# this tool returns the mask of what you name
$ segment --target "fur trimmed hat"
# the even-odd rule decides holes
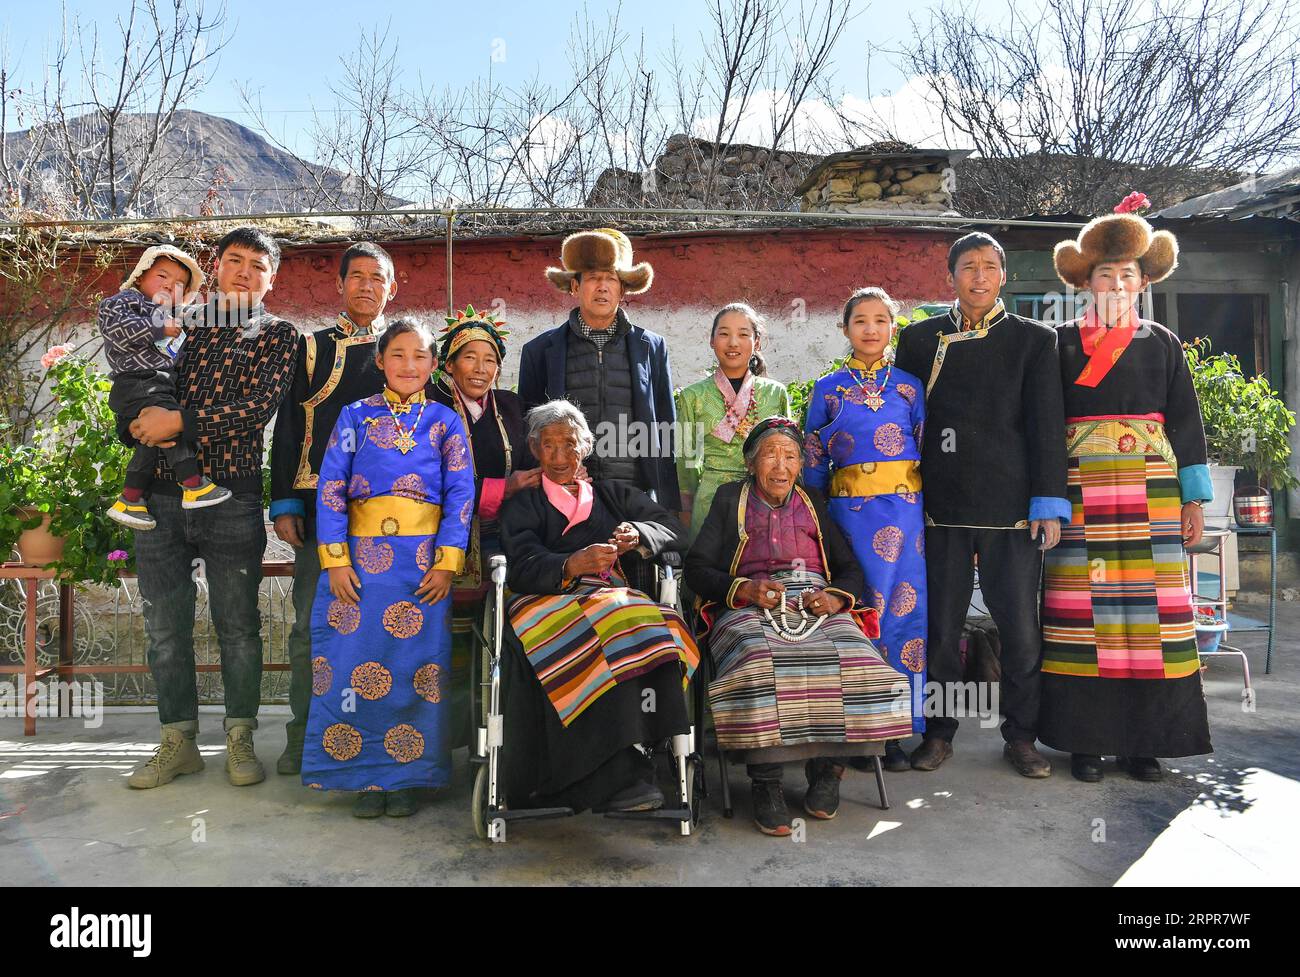
[[[189,281],[185,291],[185,301],[188,302],[203,286],[205,277],[196,260],[176,246],[164,244],[149,247],[144,251],[131,273],[122,284],[120,290],[124,291],[134,287],[136,283],[153,265],[160,258],[168,258],[182,265],[189,273]]]
[[[1136,260],[1145,276],[1153,283],[1166,279],[1177,267],[1178,245],[1173,233],[1165,230],[1154,231],[1146,219],[1133,214],[1121,213],[1102,216],[1088,223],[1080,232],[1077,240],[1061,241],[1054,248],[1054,265],[1059,278],[1065,283],[1079,289],[1088,289],[1090,275],[1095,266],[1106,261]]]
[[[548,280],[560,291],[568,293],[572,281],[582,272],[603,271],[617,274],[628,295],[642,294],[649,289],[653,279],[653,268],[645,262],[634,265],[631,241],[621,232],[610,227],[577,232],[567,237],[562,244],[562,268],[548,267],[545,273]]]

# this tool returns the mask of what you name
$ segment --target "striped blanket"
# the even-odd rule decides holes
[[[637,591],[584,577],[573,592],[555,595],[530,595],[517,598],[510,606],[510,621],[544,690],[564,726],[568,726],[614,684],[626,682],[672,661],[682,664],[684,690],[699,663],[699,651],[683,619],[675,610],[659,605]]]
[[[1068,496],[1074,509],[1071,523],[1063,528],[1060,543],[1046,555],[1044,573],[1044,673],[1107,678],[1174,679],[1193,675],[1199,667],[1186,562],[1181,535],[1181,505],[1176,463],[1161,424],[1137,418],[1069,426]]]
[[[795,644],[779,638],[756,608],[725,611],[710,632],[710,645],[719,675],[710,683],[709,695],[720,747],[726,750],[743,750],[821,742],[836,743],[875,741],[907,737],[913,732],[908,678],[889,667],[849,613],[833,614],[809,640]],[[780,573],[772,575],[783,582],[791,599],[800,588],[826,586],[816,575],[803,572],[798,580]]]

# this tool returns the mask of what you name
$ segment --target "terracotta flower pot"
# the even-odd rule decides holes
[[[35,528],[23,531],[20,535],[16,545],[23,565],[44,567],[61,559],[65,544],[65,538],[54,535],[49,531],[51,515],[44,512],[41,523]],[[29,518],[37,514],[36,510],[25,509],[18,512],[25,518]]]

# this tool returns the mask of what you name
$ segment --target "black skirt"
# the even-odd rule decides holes
[[[512,807],[541,806],[567,806],[579,811],[594,807],[640,778],[652,780],[654,773],[634,744],[653,743],[690,730],[679,664],[669,662],[642,676],[618,684],[602,694],[567,727],[562,724],[512,628],[506,625],[502,664],[504,730],[502,756],[507,801]]]
[[[1086,755],[1166,758],[1204,755],[1213,753],[1200,671],[1180,679],[1117,679],[1041,674],[1041,704],[1037,739],[1053,749]]]

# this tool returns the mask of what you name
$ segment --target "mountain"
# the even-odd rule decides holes
[[[229,214],[358,208],[362,197],[348,185],[350,178],[338,170],[296,159],[252,130],[224,117],[184,109],[175,113],[172,126],[163,137],[149,186],[134,214],[118,216],[173,216],[198,214],[205,205]],[[4,134],[6,155],[21,165],[33,153],[39,154],[24,174],[25,194],[33,210],[52,211],[61,190],[67,186],[69,153],[48,143],[38,148],[40,132],[25,130]],[[106,184],[105,125],[96,115],[82,115],[67,123],[85,181]],[[117,168],[123,174],[131,172],[130,158],[151,127],[152,116],[130,115],[118,119],[115,141],[128,161]],[[97,214],[108,217],[113,211],[107,189],[95,192]],[[399,198],[385,197],[386,206],[397,208],[408,203]],[[129,187],[132,177],[124,175],[117,184]],[[92,172],[98,166],[105,175],[102,179]]]

